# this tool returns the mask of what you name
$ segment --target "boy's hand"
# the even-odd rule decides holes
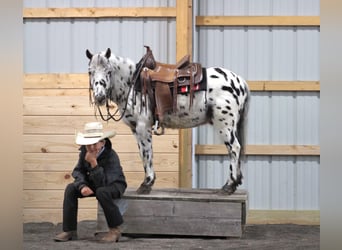
[[[87,186],[84,186],[81,190],[81,194],[84,196],[89,196],[95,193]]]

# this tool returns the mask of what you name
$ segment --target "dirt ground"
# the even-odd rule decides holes
[[[311,250],[320,248],[320,226],[292,225],[293,224],[280,225],[246,225],[244,234],[242,238],[224,238],[202,237],[165,236],[147,235],[123,235],[118,243],[98,243],[94,234],[96,227],[96,221],[83,221],[78,224],[78,240],[65,242],[54,242],[53,239],[55,235],[61,231],[61,224],[55,225],[51,223],[25,223],[23,227],[23,250],[35,249],[39,250],[94,249],[98,250],[109,249],[152,249],[173,249],[177,250],[186,249],[192,250],[199,249],[251,249],[255,250],[280,249],[309,249]]]

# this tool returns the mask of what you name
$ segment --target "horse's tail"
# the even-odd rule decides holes
[[[249,107],[250,97],[250,91],[246,82],[246,97],[241,110],[240,114],[240,118],[237,125],[237,134],[238,140],[240,143],[241,148],[240,149],[240,155],[243,156],[245,155],[245,146],[247,135],[247,119]]]

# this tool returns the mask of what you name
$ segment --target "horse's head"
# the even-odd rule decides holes
[[[90,86],[89,87],[92,92],[95,105],[104,105],[106,102],[108,96],[109,98],[110,87],[110,83],[114,68],[111,64],[109,59],[111,55],[111,51],[109,48],[104,52],[96,54],[92,54],[87,48],[86,55],[89,60],[88,75],[89,73],[89,82]]]

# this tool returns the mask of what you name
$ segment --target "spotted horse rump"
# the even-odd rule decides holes
[[[206,89],[201,91],[193,91],[191,99],[188,93],[176,93],[176,108],[172,110],[167,110],[162,114],[163,118],[157,126],[153,101],[149,96],[137,90],[136,85],[141,79],[136,77],[146,66],[140,62],[136,64],[130,59],[115,55],[109,49],[95,54],[86,49],[86,55],[89,60],[89,65],[88,69],[90,86],[90,100],[100,110],[100,106],[107,106],[107,119],[101,114],[102,119],[107,120],[112,119],[116,121],[122,119],[131,130],[136,139],[145,174],[144,180],[137,190],[138,194],[149,194],[156,179],[156,175],[153,166],[152,133],[158,127],[175,129],[196,127],[207,123],[211,124],[222,138],[227,149],[227,153],[230,157],[229,176],[226,182],[220,190],[223,194],[232,194],[242,182],[242,174],[240,166],[241,158],[244,151],[244,136],[250,93],[248,85],[242,77],[227,69],[220,67],[213,67],[203,68],[206,85]],[[108,107],[110,102],[114,102],[117,107],[115,114],[110,114]],[[118,111],[121,114],[116,119]]]

